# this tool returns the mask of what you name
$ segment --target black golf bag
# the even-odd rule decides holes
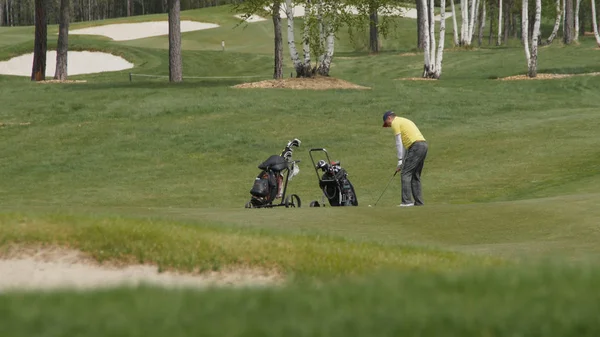
[[[246,204],[244,208],[257,208],[281,206],[290,207],[301,207],[301,202],[299,196],[295,194],[291,194],[290,196],[286,196],[288,181],[300,171],[297,165],[300,160],[292,160],[293,147],[299,147],[301,143],[297,138],[288,143],[280,155],[272,155],[257,167],[262,171],[256,177],[250,190],[251,198]],[[278,204],[273,203],[278,199],[283,200]]]
[[[339,161],[330,161],[327,151],[322,148],[318,148],[309,150],[319,181],[319,186],[323,193],[323,196],[327,198],[330,206],[358,206],[358,200],[353,186],[348,177],[348,173],[341,165]],[[316,151],[326,152],[327,160],[319,160],[315,165],[312,153]],[[309,205],[312,207],[319,207],[321,206],[318,201],[314,201]],[[319,176],[319,169],[323,173]],[[322,203],[324,207],[324,199]]]

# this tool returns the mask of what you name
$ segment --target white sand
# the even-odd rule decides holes
[[[49,250],[45,249],[26,256],[21,256],[4,259],[0,258],[0,292],[14,290],[40,290],[69,289],[80,290],[121,286],[157,285],[167,287],[188,287],[203,288],[211,286],[261,286],[274,285],[279,281],[277,277],[254,271],[242,271],[214,272],[207,274],[180,274],[168,272],[158,273],[156,267],[145,265],[137,265],[120,268],[103,266],[83,257],[79,252],[61,249],[55,250]]]
[[[83,51],[68,51],[67,67],[68,75],[75,75],[97,73],[111,71],[118,71],[133,68],[133,64],[120,57],[108,53]],[[31,76],[33,60],[33,52],[13,58],[7,61],[0,62],[0,74],[8,75],[27,76]],[[48,50],[46,56],[46,78],[53,78],[56,66],[56,51]]]
[[[71,30],[68,34],[75,35],[101,35],[106,36],[115,41],[124,41],[157,36],[168,35],[168,21],[154,21],[150,22],[130,23],[104,25],[75,30]],[[219,27],[219,25],[211,23],[205,23],[185,20],[180,22],[180,28],[182,33],[185,32],[201,30]]]
[[[264,18],[257,15],[252,15],[243,21],[251,23],[252,22],[259,22],[268,20]],[[240,14],[234,16],[239,19],[243,19],[242,15]]]

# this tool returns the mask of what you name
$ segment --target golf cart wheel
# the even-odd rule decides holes
[[[309,207],[320,207],[320,205],[318,201],[312,201],[309,205]]]
[[[245,208],[255,208],[251,201],[249,201],[245,204]]]
[[[292,207],[296,207],[300,208],[301,206],[301,201],[299,196],[295,194],[291,194],[291,195],[286,197],[284,203],[286,208]]]

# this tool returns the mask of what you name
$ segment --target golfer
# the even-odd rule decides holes
[[[383,127],[391,127],[395,138],[398,161],[396,172],[401,171],[401,177],[402,197],[400,206],[420,206],[424,205],[422,194],[421,181],[421,174],[428,149],[428,144],[418,128],[411,120],[402,117],[398,117],[393,111],[387,111],[383,116]]]

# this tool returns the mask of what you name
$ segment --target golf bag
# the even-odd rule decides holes
[[[291,207],[301,207],[300,197],[294,194],[286,197],[287,185],[289,180],[300,172],[297,164],[300,160],[292,160],[293,151],[293,147],[299,147],[302,142],[296,138],[288,143],[280,155],[273,155],[257,166],[261,171],[256,177],[250,190],[251,198],[249,202],[244,206],[247,208],[256,208],[280,206]],[[272,204],[277,199],[282,199],[282,202],[278,204]],[[285,182],[283,176],[286,175]]]
[[[319,160],[315,166],[315,168],[319,182],[319,186],[323,193],[323,196],[327,198],[330,206],[358,206],[358,200],[353,186],[350,180],[349,180],[347,171],[341,167],[340,161],[330,161],[326,149],[311,149],[310,151],[312,160],[312,152],[317,151],[323,151],[327,156],[327,161],[323,160]],[[310,205],[312,207],[320,207],[320,205],[317,201],[313,201]],[[319,169],[323,173],[319,177]]]

